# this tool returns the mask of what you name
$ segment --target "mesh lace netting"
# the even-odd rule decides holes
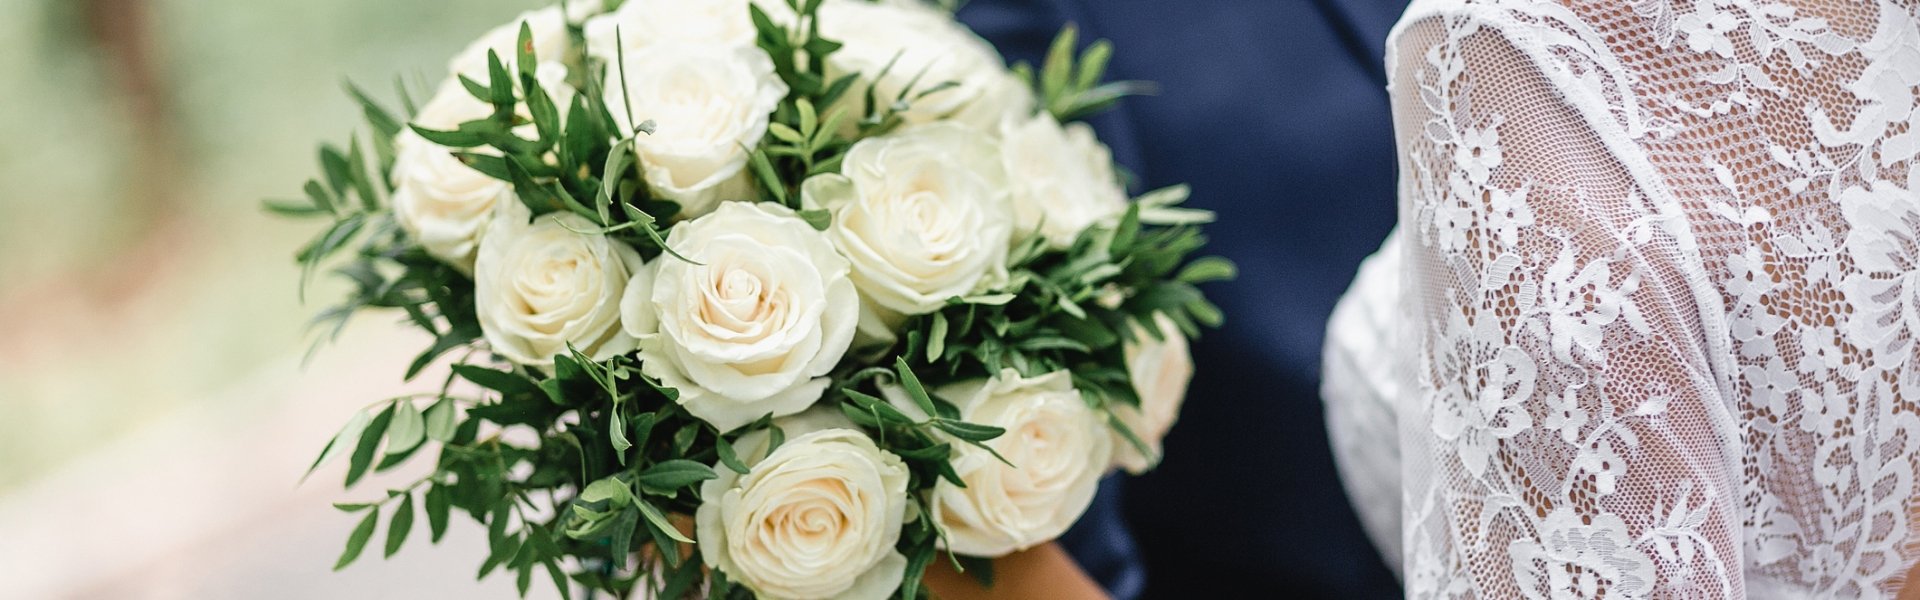
[[[1409,597],[1584,598],[1892,597],[1920,556],[1920,342],[1920,0],[1698,0],[1574,1],[1416,0],[1393,35],[1388,57],[1402,167],[1400,229],[1357,279],[1329,326],[1325,391],[1331,434],[1349,491],[1383,549],[1395,549]],[[1398,432],[1398,448],[1376,443]]]

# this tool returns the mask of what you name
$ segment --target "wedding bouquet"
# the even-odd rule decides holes
[[[1187,258],[1205,243],[1196,227],[1212,216],[1179,206],[1188,193],[1180,186],[1129,198],[1107,150],[1079,120],[1136,88],[1100,80],[1111,49],[1102,41],[1077,52],[1072,28],[1062,32],[1041,68],[1006,67],[993,49],[932,4],[854,0],[629,0],[573,3],[527,13],[484,36],[450,61],[449,74],[420,105],[399,85],[397,115],[350,85],[370,127],[344,149],[326,145],[304,200],[268,202],[271,211],[331,222],[297,257],[309,275],[324,264],[348,281],[347,299],[318,318],[335,331],[361,309],[397,309],[434,340],[405,371],[410,380],[434,364],[451,364],[437,392],[384,399],[355,414],[313,465],[347,456],[346,485],[432,452],[430,473],[366,502],[336,505],[360,517],[335,568],[356,560],[386,517],[385,554],[401,549],[421,511],[436,542],[456,510],[486,525],[490,551],[478,573],[513,572],[523,593],[536,573],[550,577],[564,597],[575,587],[664,598],[926,598],[922,575],[935,559],[989,578],[985,560],[1053,540],[1082,514],[1109,469],[1150,469],[1193,373],[1186,340],[1222,318],[1194,284],[1233,276],[1229,261]]]

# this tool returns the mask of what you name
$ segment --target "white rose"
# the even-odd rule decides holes
[[[625,77],[617,67],[608,69],[605,82],[607,106],[624,132],[633,126],[632,121],[655,120],[656,131],[636,137],[636,151],[646,180],[656,197],[680,202],[685,218],[703,215],[721,200],[745,199],[754,192],[746,168],[750,149],[765,135],[772,113],[789,89],[775,74],[772,60],[756,46],[726,47],[667,44],[649,46],[626,54]]]
[[[1145,455],[1129,441],[1115,433],[1115,464],[1133,474],[1144,473],[1158,463],[1163,438],[1177,420],[1194,368],[1186,336],[1173,321],[1163,313],[1155,313],[1154,318],[1160,339],[1155,339],[1151,333],[1137,323],[1133,323],[1133,339],[1123,347],[1127,368],[1140,404],[1138,408],[1118,402],[1110,403],[1111,413],[1152,449],[1153,456]]]
[[[827,59],[829,79],[856,72],[862,77],[847,95],[854,109],[862,109],[868,82],[874,84],[876,98],[885,103],[892,103],[910,83],[914,86],[911,109],[903,117],[910,123],[924,123],[957,116],[982,99],[1003,110],[1020,110],[1021,102],[1020,90],[1006,87],[1010,75],[993,47],[946,14],[923,2],[874,3],[863,0],[828,0],[818,12],[822,35],[845,45]],[[967,123],[991,132],[1002,116],[995,111],[985,110],[967,113]],[[913,100],[919,92],[949,80],[956,86]],[[1024,101],[1028,109],[1032,102],[1029,92]]]
[[[751,473],[741,476],[722,465],[713,466],[719,476],[702,484],[702,502],[695,515],[697,545],[705,562],[766,599],[806,599],[881,600],[891,595],[903,578],[908,561],[895,549],[905,517],[910,473],[901,459],[884,451],[840,415],[816,410],[806,413],[813,424],[779,421],[788,440],[768,454],[765,449],[769,434],[763,430],[744,435],[737,445]],[[817,428],[836,419],[844,423],[832,428]]]
[[[1126,196],[1115,175],[1110,150],[1096,139],[1090,127],[1081,122],[1063,126],[1050,115],[1044,113],[1029,118],[1005,122],[1001,133],[1002,154],[1009,178],[1013,185],[1013,203],[1021,236],[1040,234],[1055,248],[1067,248],[1081,232],[1093,225],[1117,220],[1126,210]]]
[[[510,22],[490,30],[457,54],[449,63],[449,72],[457,76],[464,76],[482,84],[490,82],[488,52],[495,52],[510,74],[517,70],[518,40],[521,24],[525,23],[530,31],[535,55],[541,62],[560,61],[571,47],[571,39],[567,27],[567,17],[559,5],[523,13]]]
[[[749,5],[757,5],[778,22],[790,21],[790,10],[783,3],[748,0],[628,0],[613,12],[590,19],[584,24],[587,52],[611,65],[616,63],[623,46],[626,53],[657,44],[718,46],[753,46],[758,33],[750,17]]]
[[[777,416],[796,414],[816,402],[829,383],[827,376],[849,347],[858,313],[859,298],[848,276],[848,265],[821,234],[786,207],[767,203],[727,202],[708,215],[674,227],[667,244],[695,264],[669,256],[656,259],[633,282],[620,305],[628,333],[640,338],[643,372],[679,390],[679,402],[693,414],[725,432],[771,413]]]
[[[492,224],[484,242],[480,245],[475,270],[476,308],[482,331],[493,351],[518,363],[532,365],[550,364],[554,356],[567,353],[569,344],[598,361],[633,349],[635,341],[621,329],[620,300],[633,271],[641,267],[639,254],[622,243],[591,231],[597,227],[577,214],[565,213],[542,215],[529,224],[525,207],[509,202]]]
[[[997,136],[1001,134],[1006,123],[1021,121],[1032,117],[1038,109],[1032,88],[1026,82],[1006,71],[1001,71],[996,75],[984,76],[979,96],[951,115],[949,120],[962,123]]]
[[[391,201],[396,220],[429,254],[468,272],[472,271],[476,246],[501,205],[518,202],[510,184],[479,172],[455,157],[452,150],[425,140],[409,128],[402,130],[395,140],[395,160],[391,175],[394,190]],[[452,130],[462,122],[488,117],[493,107],[474,98],[456,82],[448,82],[419,111],[413,123],[429,129]]]
[[[935,485],[930,509],[933,517],[947,530],[947,548],[960,554],[995,557],[1036,546],[1058,537],[1082,515],[1092,501],[1100,478],[1112,460],[1112,436],[1099,416],[1072,387],[1070,373],[1058,371],[1035,378],[1024,378],[1008,369],[993,379],[946,386],[938,394],[957,403],[963,421],[1005,428],[1006,434],[985,443],[1014,465],[1003,463],[986,451],[970,444],[954,443],[954,468],[967,487],[958,487],[943,479]]]
[[[937,309],[953,296],[963,296],[1006,278],[1005,261],[1014,218],[1007,199],[1005,178],[994,143],[982,133],[956,124],[938,123],[856,143],[845,157],[841,173],[812,177],[803,184],[803,203],[831,211],[833,219],[827,234],[852,264],[854,284],[881,310],[904,314],[924,314]]]
[[[390,177],[395,189],[391,200],[397,222],[430,254],[470,274],[474,266],[475,250],[500,206],[519,202],[510,184],[477,171],[453,155],[455,150],[437,145],[406,127],[394,139],[396,157]],[[489,117],[493,106],[474,97],[459,82],[448,79],[414,117],[412,124],[431,130],[454,131],[462,123]],[[566,68],[558,62],[542,62],[537,77],[557,104],[569,103],[574,92],[565,82]],[[529,123],[516,132],[525,137],[532,137],[534,127]],[[497,155],[498,151],[486,146],[464,150]],[[522,116],[528,116],[524,101],[516,106]]]

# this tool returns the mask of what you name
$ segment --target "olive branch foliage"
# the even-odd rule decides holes
[[[303,299],[307,282],[324,269],[349,283],[345,299],[315,317],[321,344],[365,310],[396,309],[433,339],[404,372],[409,381],[438,361],[453,363],[438,392],[388,398],[358,411],[324,448],[307,473],[344,456],[349,489],[370,473],[394,469],[418,454],[433,454],[430,473],[369,500],[334,505],[359,517],[334,568],[343,568],[360,557],[386,517],[385,556],[399,552],[423,514],[431,541],[439,542],[456,510],[486,525],[489,552],[476,575],[510,572],[522,594],[542,574],[568,599],[577,587],[625,598],[642,586],[656,598],[679,598],[702,589],[712,598],[752,597],[718,570],[705,570],[676,516],[696,511],[698,484],[717,476],[712,466],[748,472],[732,444],[744,433],[769,429],[772,448],[785,437],[769,416],[734,431],[719,432],[678,405],[676,391],[644,376],[632,355],[596,361],[574,349],[547,367],[514,366],[490,355],[481,339],[471,278],[427,254],[398,226],[388,206],[396,138],[409,129],[485,175],[507,182],[535,215],[570,211],[652,260],[662,258],[679,206],[649,196],[632,146],[654,126],[647,120],[623,130],[601,87],[599,73],[622,68],[585,55],[579,26],[567,62],[577,94],[560,106],[534,75],[539,60],[524,22],[512,57],[489,52],[486,81],[458,78],[466,92],[494,107],[491,114],[444,131],[407,124],[416,107],[404,84],[396,84],[397,113],[348,82],[368,127],[345,147],[321,146],[319,176],[306,182],[302,199],[266,201],[268,212],[327,223],[297,254]],[[1211,214],[1178,206],[1187,190],[1177,186],[1140,196],[1117,225],[1089,228],[1065,251],[1051,250],[1036,236],[1014,250],[1007,284],[906,321],[899,343],[839,369],[821,405],[837,407],[909,466],[912,501],[928,516],[926,492],[938,479],[965,486],[949,461],[955,444],[982,445],[1004,431],[961,420],[954,405],[929,391],[939,383],[991,375],[1006,367],[1030,376],[1066,368],[1090,404],[1137,403],[1120,349],[1134,335],[1160,335],[1151,315],[1164,312],[1190,337],[1222,318],[1195,285],[1234,276],[1232,263],[1217,258],[1187,259],[1206,243],[1198,228]],[[752,6],[758,46],[767,51],[790,91],[777,107],[765,138],[748,152],[760,199],[793,207],[817,229],[829,226],[831,215],[799,206],[798,186],[806,177],[835,171],[854,142],[897,130],[915,101],[954,86],[952,82],[919,82],[888,99],[857,74],[829,75],[825,60],[842,45],[821,35],[816,15],[823,0],[785,0],[799,18],[790,30]],[[1140,84],[1100,82],[1111,47],[1101,40],[1075,56],[1075,31],[1063,30],[1040,68],[1013,67],[1033,85],[1040,107],[1064,121],[1086,117],[1143,88]],[[910,563],[898,599],[930,597],[920,577],[937,556],[941,529],[925,516],[905,524],[898,548]],[[879,396],[882,384],[901,391],[927,418],[915,419]],[[956,566],[990,581],[988,562],[950,555]],[[1118,420],[1109,419],[1118,432],[1146,449]]]

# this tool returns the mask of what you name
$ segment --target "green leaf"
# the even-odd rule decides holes
[[[352,532],[347,541],[346,546],[333,568],[334,571],[339,571],[356,560],[375,531],[379,514],[378,510],[369,511]]]
[[[781,140],[797,146],[803,145],[807,142],[807,138],[798,131],[782,123],[777,122],[773,122],[769,124],[769,132],[775,137]]]
[[[362,433],[353,454],[350,458],[349,468],[344,485],[350,488],[364,475],[371,464],[379,444],[393,417],[395,407],[391,405],[375,416]]]
[[[431,541],[437,543],[443,536],[447,528],[451,508],[450,495],[445,487],[435,485],[430,487],[424,495],[424,504],[431,535]]]
[[[322,146],[319,152],[319,159],[329,188],[333,193],[334,197],[344,199],[352,187],[351,164],[345,154],[336,147],[329,144]]]
[[[799,116],[800,132],[808,136],[813,136],[818,130],[818,115],[813,103],[805,98],[799,98],[796,102],[796,108]]]
[[[410,363],[404,377],[407,381],[416,376],[440,356],[456,348],[462,347],[471,343],[478,337],[479,333],[477,325],[461,325],[451,329],[437,338],[432,346],[420,354]]]
[[[374,184],[368,173],[365,157],[361,149],[359,140],[356,136],[350,144],[350,149],[348,157],[351,178],[356,193],[361,199],[363,207],[370,212],[379,210],[379,199],[376,194]]]
[[[675,433],[672,440],[673,452],[676,455],[683,455],[687,453],[691,447],[701,429],[700,423],[688,423]]]
[[[717,474],[707,465],[684,459],[674,459],[661,462],[641,472],[636,479],[642,488],[651,491],[658,491],[664,495],[700,482],[716,478]]]
[[[586,487],[579,496],[579,500],[583,502],[599,502],[604,501],[614,505],[624,504],[632,501],[633,497],[629,485],[615,477],[608,477],[593,482]]]
[[[900,383],[909,396],[925,414],[931,416],[938,413],[930,396],[918,378],[909,367],[904,357],[896,357],[895,370]]]
[[[518,70],[523,81],[530,80],[534,77],[538,62],[529,22],[522,19],[519,28],[515,53]]]
[[[972,304],[994,306],[1002,306],[1017,298],[1015,294],[987,294],[963,297],[962,302],[968,304]]]
[[[444,443],[451,440],[457,428],[457,414],[458,410],[453,399],[443,397],[428,408],[424,414],[424,425],[426,437],[435,441]]]
[[[889,425],[880,419],[874,412],[870,412],[851,402],[843,402],[838,406],[844,416],[856,424],[861,426],[879,428]]]
[[[936,419],[933,423],[936,427],[960,439],[971,442],[982,442],[997,438],[1006,433],[1003,428],[948,419]]]
[[[820,231],[824,231],[828,229],[832,222],[832,213],[824,209],[798,210],[798,215],[816,230]]]
[[[409,494],[404,496],[391,518],[384,550],[386,557],[390,557],[397,553],[410,533],[413,524],[414,514],[413,497]]]
[[[626,433],[627,425],[622,412],[622,405],[616,401],[610,412],[611,413],[609,427],[610,445],[614,450],[620,464],[624,466],[627,460],[626,456],[627,452],[633,445],[629,440]]]
[[[911,425],[915,423],[914,419],[882,399],[854,390],[843,388],[843,393],[855,403],[853,410],[859,413],[868,414],[884,422],[890,422],[901,425]]]
[[[550,558],[541,562],[563,600],[571,600],[571,583],[556,560]]]
[[[750,161],[754,173],[761,186],[769,192],[779,204],[788,204],[787,192],[784,184],[777,174],[764,151],[752,150]]]
[[[686,563],[670,572],[662,583],[659,598],[682,598],[686,596],[700,579],[703,565],[698,561],[687,561]],[[711,596],[715,598],[725,598],[722,596]]]
[[[1129,204],[1120,222],[1115,229],[1108,249],[1113,255],[1122,256],[1130,252],[1141,230],[1140,215],[1140,204]],[[1115,268],[1117,273],[1117,265],[1104,265]]]
[[[1073,51],[1077,36],[1077,27],[1068,23],[1054,38],[1041,70],[1041,98],[1048,103],[1061,97],[1066,90],[1073,70],[1074,55]]]
[[[332,194],[318,181],[309,179],[305,184],[303,189],[315,205],[331,212],[337,212]]]
[[[694,543],[694,541],[685,537],[669,522],[661,511],[650,503],[638,498],[634,498],[634,503],[651,526],[658,531],[665,534],[667,538],[682,543]]]
[[[486,145],[487,138],[472,130],[463,129],[455,130],[440,130],[428,128],[413,123],[410,128],[424,139],[435,144],[449,148],[472,148]]]
[[[510,76],[497,52],[488,50],[489,96],[487,100],[495,107],[495,120],[504,121],[511,118],[516,101],[514,97],[514,87]]]
[[[716,436],[716,449],[721,463],[731,470],[741,475],[749,474],[750,470],[738,456],[734,447],[724,436]]]
[[[468,364],[458,364],[451,367],[453,371],[461,377],[485,388],[497,391],[515,397],[544,395],[541,389],[531,380],[519,374],[495,370]]]
[[[484,103],[489,101],[491,96],[491,92],[488,86],[477,81],[463,74],[456,74],[455,78],[470,96],[479,101]]]
[[[624,560],[629,553],[634,533],[639,524],[640,517],[637,509],[622,510],[619,517],[614,520],[610,540],[611,555]]]
[[[918,461],[943,461],[949,459],[951,455],[951,444],[945,443],[940,443],[928,447],[915,449],[890,448],[889,451],[903,459]]]
[[[1082,53],[1077,69],[1075,87],[1082,90],[1091,89],[1098,85],[1105,72],[1112,53],[1112,44],[1105,40],[1097,40]]]
[[[539,82],[529,76],[525,76],[526,104],[541,140],[549,143],[561,137],[561,118],[559,109]]]
[[[643,447],[650,441],[652,430],[659,420],[658,414],[649,412],[637,415],[629,420],[629,427],[634,433],[630,445]]]
[[[335,223],[326,233],[311,244],[302,249],[297,256],[298,260],[308,265],[310,271],[312,265],[342,248],[357,235],[366,223],[366,214],[354,214]]]
[[[1190,197],[1191,191],[1190,186],[1183,184],[1177,184],[1148,192],[1134,199],[1134,203],[1150,208],[1161,208],[1174,206],[1183,203]]]
[[[1203,298],[1198,298],[1189,302],[1185,307],[1188,313],[1197,321],[1204,325],[1217,328],[1224,323],[1224,316],[1218,307]]]
[[[313,204],[311,200],[301,200],[267,199],[261,204],[266,211],[277,215],[296,218],[330,214],[332,213],[326,208]]]
[[[900,597],[907,599],[916,599],[927,567],[937,555],[935,543],[924,543],[914,547],[909,555],[904,577],[901,584]]]
[[[1022,350],[1033,352],[1053,350],[1061,350],[1082,353],[1091,353],[1091,349],[1080,341],[1066,337],[1047,335],[1041,335],[1024,339],[1013,346]]]
[[[425,423],[424,416],[411,400],[401,399],[395,403],[395,411],[387,432],[387,455],[406,452],[419,445],[425,438]]]
[[[320,467],[346,451],[349,445],[355,444],[371,420],[371,416],[363,409],[355,412],[348,422],[326,445],[307,471],[302,477],[302,481]]]
[[[1237,267],[1232,261],[1219,257],[1210,256],[1195,260],[1182,269],[1176,277],[1176,280],[1192,284],[1231,280],[1237,277]]]
[[[344,84],[348,92],[361,105],[366,119],[375,131],[388,138],[398,134],[402,128],[401,122],[358,87],[349,81]]]
[[[949,324],[944,312],[935,312],[932,316],[932,321],[927,340],[927,362],[937,362],[944,353],[946,341],[949,331]]]
[[[453,151],[452,155],[467,166],[491,178],[503,181],[511,181],[511,174],[507,169],[505,157],[498,155],[467,151]]]

